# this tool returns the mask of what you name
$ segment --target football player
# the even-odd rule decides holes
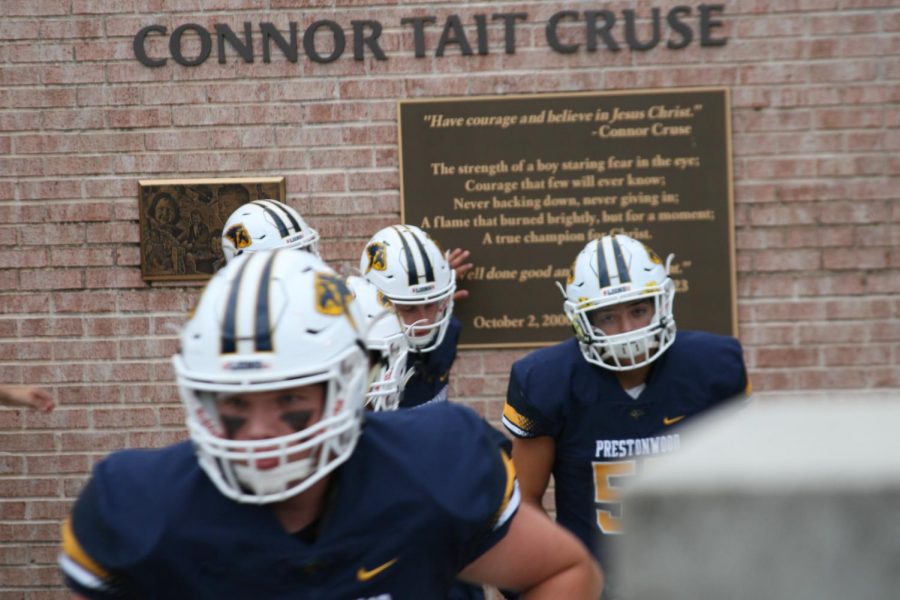
[[[240,254],[280,248],[285,248],[308,251],[319,257],[319,233],[308,225],[297,211],[288,205],[273,199],[261,199],[244,204],[232,213],[223,227],[221,240],[223,253],[227,262]]]
[[[407,369],[408,345],[404,332],[390,302],[384,296],[373,284],[358,276],[349,276],[346,281],[365,317],[364,340],[370,356],[370,361],[376,369],[376,373],[371,380],[366,398],[366,407],[375,411],[397,410],[405,384],[412,372]]]
[[[641,461],[676,450],[680,442],[678,425],[705,410],[746,391],[749,384],[740,344],[734,338],[693,331],[677,332],[672,310],[676,286],[668,275],[671,255],[665,264],[648,246],[623,234],[590,241],[577,256],[564,292],[564,309],[573,326],[576,337],[557,345],[535,351],[513,364],[502,421],[514,437],[513,454],[525,502],[540,508],[551,472],[554,477],[557,520],[581,540],[608,571],[608,547],[621,532],[620,485],[641,469]]]
[[[412,225],[395,225],[380,230],[367,243],[360,260],[360,271],[364,277],[376,286],[392,304],[404,327],[410,347],[411,368],[415,369],[405,388],[400,404],[400,408],[410,408],[434,401],[447,400],[450,370],[455,359],[461,324],[453,315],[454,298],[458,298],[456,284],[457,269],[463,272],[472,266],[461,264],[469,254],[458,250],[446,255],[426,232]]]
[[[600,592],[601,574],[577,540],[531,507],[521,506],[512,462],[504,452],[504,438],[467,408],[442,402],[418,411],[365,412],[363,408],[370,365],[358,328],[364,319],[343,280],[311,253],[279,250],[238,256],[212,278],[180,337],[180,352],[172,358],[191,440],[164,448],[117,451],[98,464],[64,524],[60,562],[68,587],[87,597],[210,598],[340,598],[359,599],[442,598],[456,576],[522,590],[534,598],[591,598]]]

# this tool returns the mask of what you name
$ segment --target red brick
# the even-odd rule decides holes
[[[94,404],[107,404],[120,403],[122,384],[116,383],[112,385],[84,385],[60,386],[59,390],[60,403],[63,405]]]
[[[877,269],[889,267],[889,252],[885,249],[871,248],[873,249],[866,249],[823,250],[823,263],[825,268],[832,269]]]
[[[51,475],[59,473],[87,473],[90,467],[90,462],[87,456],[82,454],[55,454],[51,455],[26,456],[27,473],[30,475],[42,475],[47,474]],[[67,502],[64,506],[68,506]]]
[[[80,340],[76,341],[58,341],[54,344],[53,355],[53,359],[57,361],[76,360],[93,360],[114,359],[118,358],[117,353],[116,343],[112,341],[87,341]]]
[[[36,20],[31,20],[4,18],[0,23],[0,40],[17,40],[34,39],[38,38],[39,33],[40,21]]]
[[[113,109],[108,112],[109,127],[120,128],[133,128],[166,127],[172,125],[172,114],[169,108],[125,108],[121,109]]]
[[[53,383],[82,382],[85,374],[83,366],[79,364],[67,364],[61,365],[55,364],[39,365],[25,364],[22,368],[23,377],[25,381],[34,382],[39,382],[43,385],[47,385]]]
[[[92,243],[99,244],[122,243],[136,243],[140,241],[140,231],[137,223],[113,222],[107,222],[103,223],[89,223],[86,227],[86,238]]]
[[[892,359],[892,350],[890,345],[884,344],[877,345],[871,344],[832,346],[823,347],[822,352],[825,366],[869,366],[890,364]]]
[[[90,377],[90,381],[97,382],[119,382],[146,381],[151,379],[151,372],[149,363],[139,362],[125,362],[122,361],[113,363],[106,362],[87,365],[86,374]]]
[[[114,317],[96,317],[86,318],[84,321],[85,334],[93,337],[127,337],[145,335],[149,333],[149,327],[150,319],[146,317],[132,317],[116,316]]]
[[[25,343],[17,342],[0,342],[0,360],[9,361],[44,360],[50,360],[52,351],[50,344],[34,342]]]
[[[30,16],[34,15],[39,16],[64,15],[68,14],[69,10],[69,0],[35,0],[25,3],[11,3],[3,8],[5,17],[18,16]]]
[[[0,268],[25,268],[46,267],[49,263],[48,253],[46,249],[40,249],[38,250],[6,250],[0,253]]]
[[[74,18],[69,16],[64,19],[42,19],[40,23],[40,37],[43,39],[52,39],[56,38],[69,39],[78,39],[103,37],[103,21],[99,19]]]
[[[168,358],[178,351],[178,341],[175,339],[152,339],[122,340],[120,344],[121,358],[125,359],[134,358]]]
[[[0,498],[26,498],[30,496],[58,496],[60,491],[58,480],[53,478],[36,478],[22,479],[4,478],[0,480]]]
[[[63,289],[79,289],[84,287],[84,272],[80,269],[47,269],[33,270],[29,269],[20,271],[19,280],[20,289],[27,290],[43,289],[41,290],[52,289],[56,290]]]
[[[85,287],[89,289],[98,288],[138,288],[145,287],[146,283],[142,279],[140,270],[133,268],[125,268],[111,267],[109,268],[90,268],[85,270]]]
[[[32,543],[40,541],[50,542],[51,541],[58,543],[60,530],[58,522],[48,523],[35,523],[29,522],[22,524],[4,524],[0,523],[0,538],[7,542],[27,542]],[[59,573],[58,568],[56,570],[56,581],[58,581]]]
[[[129,431],[127,437],[127,446],[134,448],[158,448],[184,441],[188,438],[186,431],[181,428],[176,430],[136,431]]]
[[[103,111],[96,109],[84,108],[76,111],[68,110],[47,110],[41,112],[41,123],[44,129],[49,129],[72,130],[76,129],[83,130],[90,130],[103,129],[106,125]]]
[[[94,266],[107,265],[111,263],[113,258],[113,250],[110,248],[79,248],[63,247],[61,248],[51,248],[50,255],[53,265],[59,267],[86,266]],[[89,271],[89,279],[91,271]]]
[[[835,300],[826,303],[825,319],[830,320],[846,319],[855,320],[876,319],[880,320],[896,318],[896,311],[890,300],[875,297]]]
[[[127,447],[126,438],[126,434],[119,432],[64,432],[60,434],[60,447],[61,451],[66,453],[77,452],[108,452],[118,450]]]
[[[156,427],[158,424],[158,420],[156,410],[152,408],[141,408],[130,407],[123,409],[97,409],[93,410],[93,422],[95,427],[103,429],[107,428],[126,429]]]
[[[42,318],[38,319],[34,318],[26,318],[21,320],[21,335],[24,337],[36,337],[51,336],[56,337],[79,336],[83,335],[83,323],[81,318]]]
[[[55,311],[60,313],[73,312],[104,313],[107,312],[113,313],[116,309],[116,294],[112,292],[93,292],[82,291],[78,292],[66,292],[54,293],[51,297]]]

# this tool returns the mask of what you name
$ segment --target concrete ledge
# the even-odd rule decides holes
[[[689,600],[886,600],[900,597],[900,392],[887,391],[878,393],[826,392],[757,395],[749,408],[712,415],[682,429],[682,451],[653,462],[625,493],[624,513],[626,532],[616,565],[628,600],[684,599]]]

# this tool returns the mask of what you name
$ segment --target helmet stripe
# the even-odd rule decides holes
[[[285,204],[276,200],[270,199],[265,201],[266,202],[274,205],[284,212],[284,214],[288,219],[296,232],[301,232],[301,227],[299,223],[295,217],[291,208]]]
[[[250,260],[249,258],[240,268],[233,281],[230,289],[228,295],[222,331],[221,346],[220,353],[225,354],[229,354],[236,353],[236,323],[237,307],[240,285],[244,272]]]
[[[271,274],[277,253],[271,253],[263,269],[261,277],[259,293],[257,300],[255,326],[255,343],[256,351],[261,352],[266,351],[273,352],[273,343],[271,335],[270,300]]]
[[[601,238],[597,244],[597,260],[600,289],[606,288],[610,286],[610,278],[606,263],[605,254],[603,248],[603,243],[605,238]]]
[[[618,272],[619,279],[619,283],[630,283],[631,281],[630,274],[623,255],[621,247],[617,240],[614,236],[612,239],[612,246]]]
[[[277,227],[282,238],[287,237],[290,233],[284,221],[278,213],[277,213],[264,202],[260,201],[254,201],[253,203],[262,207],[265,212],[273,219]]]
[[[408,268],[408,285],[412,286],[418,284],[418,272],[415,260],[413,256],[412,251],[403,234],[404,232],[395,227],[396,231],[398,232],[398,236],[403,246],[404,253],[406,257]]]
[[[434,282],[435,279],[433,267],[422,242],[414,232],[411,235],[415,241],[423,261],[426,282]]]

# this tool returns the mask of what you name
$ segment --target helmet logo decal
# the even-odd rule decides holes
[[[252,242],[251,236],[242,223],[239,223],[226,230],[225,237],[230,240],[236,249],[241,250],[250,246]]]
[[[376,296],[378,303],[385,308],[392,311],[394,307],[392,302],[378,289]]]
[[[651,262],[658,265],[662,265],[662,259],[657,255],[653,249],[642,243],[643,246],[646,251]]]
[[[315,280],[316,304],[316,309],[319,313],[332,316],[338,316],[346,314],[351,323],[356,326],[347,308],[354,296],[342,278],[333,274],[317,272]]]
[[[368,265],[365,272],[367,275],[373,268],[377,271],[384,271],[387,267],[386,251],[384,245],[378,242],[370,243],[366,248],[366,253],[368,260]]]

